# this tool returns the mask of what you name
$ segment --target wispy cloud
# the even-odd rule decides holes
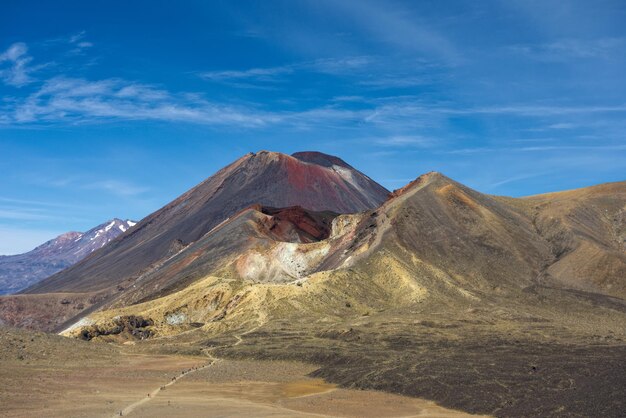
[[[379,115],[384,112],[408,115],[429,114],[467,115],[486,114],[496,115],[500,114],[504,115],[527,116],[551,116],[604,113],[621,113],[626,112],[626,104],[607,105],[573,106],[568,106],[556,104],[552,105],[544,105],[526,104],[499,106],[471,107],[448,107],[435,104],[431,105],[427,105],[417,102],[407,101],[409,102],[382,105],[377,108]]]
[[[609,105],[575,106],[522,104],[516,105],[481,107],[452,107],[435,104],[427,104],[412,98],[364,102],[357,108],[350,106],[350,100],[335,101],[335,105],[324,105],[298,111],[274,109],[270,111],[256,106],[213,103],[198,94],[175,93],[153,86],[120,79],[91,80],[59,76],[46,80],[32,93],[23,98],[15,98],[0,107],[0,124],[59,123],[84,123],[106,120],[145,120],[192,123],[217,126],[262,127],[281,125],[298,127],[323,123],[328,126],[359,123],[382,125],[411,129],[437,122],[437,117],[444,118],[468,115],[509,115],[519,117],[551,117],[569,115],[624,113],[626,108],[625,104]]]
[[[29,66],[29,64],[32,60],[32,57],[28,55],[28,49],[25,43],[19,42],[13,44],[5,51],[0,56],[0,77],[6,84],[18,87],[25,85],[33,81],[29,73],[35,70]]]
[[[348,0],[340,2],[325,1],[331,7],[343,10],[348,20],[353,20],[359,28],[369,34],[371,38],[379,41],[399,50],[431,56],[451,64],[457,63],[463,60],[462,54],[453,42],[442,32],[432,27],[427,20],[413,13],[395,2],[383,2],[355,0]]]
[[[626,145],[598,145],[580,146],[572,145],[574,146],[562,145],[555,145],[551,146],[539,146],[518,148],[519,151],[528,152],[555,151],[577,150],[604,151],[615,151],[626,150]]]
[[[38,177],[35,181],[39,186],[63,189],[76,189],[100,191],[110,194],[122,197],[131,197],[140,195],[150,191],[150,188],[138,185],[124,180],[116,179],[85,179],[83,175],[56,179]],[[28,200],[0,198],[0,202],[4,201],[10,204],[12,203],[24,205],[27,207],[64,207],[78,209],[78,207],[74,206],[59,204],[51,204],[44,202]]]
[[[481,147],[456,149],[445,151],[445,153],[452,154],[469,154],[501,152],[511,153],[518,152],[538,152],[561,151],[622,151],[626,150],[626,145],[620,144],[615,145],[611,144],[607,145],[568,145],[565,144],[561,145],[532,146],[520,147]]]
[[[122,178],[108,178],[101,176],[89,176],[89,174],[83,173],[79,175],[70,175],[56,178],[47,174],[38,173],[34,172],[29,174],[26,178],[28,184],[47,189],[62,189],[69,192],[85,190],[100,192],[121,197],[134,197],[142,195],[150,191],[150,188]],[[12,206],[30,208],[35,211],[40,211],[56,209],[62,209],[70,211],[81,211],[85,209],[81,200],[80,205],[68,203],[50,202],[39,200],[12,198],[7,198],[1,197],[0,204],[5,203]]]
[[[552,124],[547,127],[549,129],[556,129],[560,130],[565,129],[572,129],[576,127],[576,125],[572,123],[566,123],[560,122],[562,123],[556,123]]]
[[[570,59],[584,59],[599,58],[606,59],[615,57],[621,55],[626,45],[626,39],[622,38],[579,39],[573,39],[562,39],[552,42],[539,44],[515,45],[510,47],[511,51],[519,52],[531,58],[546,61],[558,61]]]
[[[49,220],[54,219],[54,217],[45,213],[40,210],[31,208],[19,207],[0,207],[0,219],[11,220],[26,220],[30,221],[39,220]]]
[[[242,81],[250,81],[266,83],[274,83],[284,81],[284,76],[293,74],[297,72],[308,72],[321,74],[340,75],[345,75],[364,68],[372,62],[373,58],[365,56],[357,56],[353,57],[320,59],[312,61],[289,64],[271,67],[252,68],[243,70],[208,71],[198,73],[199,77],[209,81],[227,83],[236,83]]]
[[[291,124],[352,123],[376,125],[399,131],[413,130],[428,127],[433,128],[440,127],[447,119],[462,116],[496,116],[500,115],[531,119],[539,117],[543,119],[554,117],[575,115],[580,116],[607,114],[618,114],[626,112],[626,105],[584,106],[543,105],[525,104],[505,106],[473,107],[452,107],[434,104],[425,104],[420,101],[410,98],[405,101],[398,99],[388,101],[364,103],[359,108],[336,106],[325,106],[298,112],[276,112],[276,123]]]
[[[74,47],[69,52],[70,54],[79,55],[84,53],[86,49],[93,47],[93,43],[86,40],[85,39],[86,34],[85,30],[75,34],[69,37],[68,43]]]
[[[398,88],[431,85],[435,82],[436,74],[442,71],[442,68],[426,61],[413,59],[397,58],[392,66],[389,65],[389,59],[375,56],[349,56],[338,58],[327,58],[272,67],[263,67],[240,70],[226,70],[201,72],[197,75],[204,80],[246,88],[258,88],[262,85],[268,85],[285,84],[289,79],[302,74],[316,74],[346,78],[356,85],[365,88],[375,89]]]
[[[383,89],[384,88],[404,88],[409,87],[429,85],[433,83],[432,77],[418,75],[418,76],[405,74],[403,75],[386,75],[374,77],[365,80],[359,81],[359,84],[368,87]]]
[[[370,141],[377,145],[388,147],[416,147],[423,148],[432,146],[438,142],[433,138],[426,137],[417,135],[395,135],[391,136],[382,138],[377,138]]]
[[[3,199],[0,204],[0,221],[20,221],[27,222],[50,221],[58,221],[65,220],[71,214],[73,220],[80,220],[74,214],[83,209],[68,205],[63,205],[47,204],[41,205],[33,202],[7,199]]]
[[[45,40],[40,43],[49,48],[50,47],[59,48],[64,51],[61,55],[68,56],[74,56],[86,54],[88,50],[94,46],[92,42],[87,40],[87,32],[84,30],[78,32]]]
[[[507,184],[516,182],[526,180],[533,178],[544,176],[551,172],[545,171],[537,172],[527,173],[509,177],[492,183],[485,187],[492,188],[496,188]]]
[[[246,80],[253,79],[257,81],[268,82],[274,82],[278,80],[276,76],[280,75],[293,73],[295,66],[291,65],[282,66],[265,68],[255,68],[244,70],[209,71],[200,73],[199,76],[205,80],[219,82],[228,82],[240,80]]]
[[[0,123],[19,124],[43,122],[57,122],[80,123],[108,119],[173,121],[212,125],[224,125],[257,126],[269,123],[276,117],[253,109],[212,103],[195,95],[175,94],[150,86],[119,79],[92,80],[62,77],[55,77],[44,82],[38,90],[23,99],[17,99],[0,110]]]
[[[0,197],[0,202],[8,204],[12,204],[23,205],[26,207],[38,206],[41,207],[64,208],[78,208],[75,206],[56,202],[52,202],[36,200],[22,199],[12,198]]]
[[[136,196],[144,193],[150,190],[149,188],[135,185],[124,181],[116,180],[105,180],[86,184],[79,186],[84,189],[97,190],[101,190],[118,196],[127,197]]]
[[[356,71],[361,71],[365,69],[371,68],[372,65],[379,60],[379,58],[368,56],[347,56],[349,57],[319,59],[304,65],[311,70],[319,73],[337,75],[350,74]]]
[[[2,54],[2,62],[10,64],[11,75],[2,72],[5,79],[30,83],[28,94],[17,97],[6,96],[0,104],[0,125],[77,124],[121,120],[158,121],[188,123],[219,127],[254,128],[280,127],[302,129],[310,129],[321,126],[328,129],[369,125],[383,128],[388,132],[427,132],[424,128],[438,129],[444,127],[448,121],[458,117],[483,116],[489,117],[501,115],[522,118],[541,118],[543,126],[552,121],[551,129],[567,129],[570,124],[554,120],[559,116],[613,114],[626,112],[626,104],[568,106],[560,104],[530,103],[484,106],[462,106],[415,96],[391,96],[383,94],[367,94],[363,88],[394,88],[432,82],[433,73],[440,69],[437,65],[415,58],[402,62],[393,71],[380,57],[363,55],[312,60],[283,66],[197,73],[204,79],[221,83],[242,82],[276,84],[283,78],[301,71],[349,78],[353,86],[358,86],[365,95],[331,99],[328,102],[294,110],[287,104],[269,109],[264,103],[232,103],[208,100],[203,94],[195,92],[174,92],[162,87],[119,78],[91,79],[71,77],[65,74],[50,76],[42,80],[31,80],[28,75],[30,58],[26,44],[16,43]],[[409,136],[387,139],[389,146],[425,146],[425,139]],[[75,44],[85,40],[82,32],[69,38],[67,42]],[[420,74],[420,68],[427,69],[428,76]]]

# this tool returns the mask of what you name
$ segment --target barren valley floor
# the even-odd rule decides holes
[[[41,334],[30,335],[26,332],[2,330],[2,351],[0,373],[0,414],[4,417],[31,417],[36,416],[57,417],[115,417],[122,411],[124,416],[143,417],[226,417],[233,416],[278,417],[304,417],[327,416],[358,417],[392,417],[403,416],[462,417],[468,414],[438,406],[431,401],[374,391],[342,389],[321,379],[306,376],[317,368],[303,363],[284,361],[229,360],[194,356],[143,354],[128,352],[130,347],[88,343]]]

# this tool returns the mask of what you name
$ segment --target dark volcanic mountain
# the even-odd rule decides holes
[[[94,251],[99,249],[136,224],[129,220],[124,221],[116,218],[93,228],[86,232],[68,232],[57,237],[24,254],[5,256],[0,256],[0,294],[14,293],[38,282],[78,262]]]
[[[209,231],[242,209],[254,204],[280,208],[298,205],[312,211],[331,211],[339,213],[353,213],[375,208],[388,197],[387,190],[340,159],[317,152],[297,153],[291,156],[273,152],[262,151],[248,154],[229,165],[161,209],[145,218],[129,233],[103,250],[66,270],[26,290],[26,293],[70,292],[90,292],[114,289],[123,282],[133,282],[138,276],[155,267],[164,257],[168,257],[201,238]]]

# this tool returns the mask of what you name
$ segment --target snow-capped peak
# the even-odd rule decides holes
[[[120,225],[119,223],[118,227],[122,232],[126,232],[129,228],[134,226],[137,223],[130,220],[125,220],[127,221],[123,221]]]

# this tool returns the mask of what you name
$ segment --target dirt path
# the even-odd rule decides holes
[[[188,375],[208,368],[214,365],[220,359],[212,358],[210,363],[200,367],[194,368],[189,369],[176,376],[169,382],[157,388],[151,392],[144,398],[140,400],[129,405],[120,411],[113,415],[113,417],[126,416],[130,414],[134,410],[140,406],[152,400],[162,391],[166,388],[173,385],[183,378]]]
[[[157,388],[151,392],[144,398],[140,399],[140,400],[129,405],[120,411],[116,412],[112,417],[126,416],[132,413],[137,408],[156,398],[157,395],[166,388],[173,385],[186,376],[193,373],[209,368],[221,360],[221,359],[214,357],[210,352],[218,347],[214,347],[209,349],[205,349],[204,352],[211,362],[198,368],[192,368],[184,371],[167,383]],[[237,346],[243,342],[243,336],[247,334],[255,331],[263,325],[263,321],[259,321],[259,325],[239,334],[235,334],[234,336],[237,340],[232,346]]]

